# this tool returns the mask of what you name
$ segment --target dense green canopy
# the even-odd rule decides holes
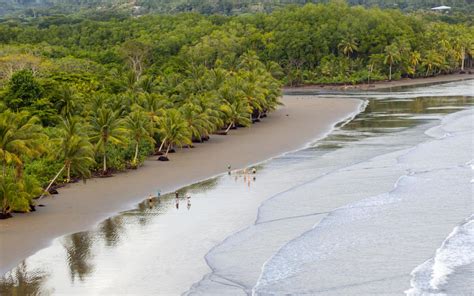
[[[20,14],[32,16],[41,15],[50,15],[56,13],[68,13],[80,11],[85,14],[95,14],[97,17],[99,14],[118,15],[141,15],[149,13],[169,13],[196,12],[204,14],[218,14],[233,15],[245,13],[270,12],[289,4],[298,5],[303,5],[309,3],[326,3],[330,1],[326,0],[138,0],[134,1],[126,0],[33,0],[0,0],[0,15],[5,14]],[[407,11],[420,10],[422,9],[427,10],[440,5],[448,5],[456,12],[472,13],[474,9],[472,1],[464,0],[351,0],[346,1],[351,5],[362,5],[368,7],[377,6],[383,8],[395,8]]]

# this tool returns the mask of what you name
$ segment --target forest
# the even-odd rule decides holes
[[[118,171],[137,168],[152,154],[164,161],[174,159],[170,154],[179,147],[191,148],[196,143],[206,141],[215,134],[232,136],[229,130],[253,125],[280,105],[281,87],[305,84],[352,84],[409,77],[414,78],[466,71],[471,67],[474,53],[474,32],[472,24],[460,22],[451,24],[427,14],[407,14],[395,9],[365,8],[335,1],[327,4],[308,4],[304,6],[290,6],[267,13],[242,14],[233,16],[207,15],[196,13],[150,14],[139,17],[84,18],[79,15],[56,15],[26,19],[8,19],[0,23],[0,158],[2,162],[2,173],[0,177],[0,216],[6,218],[14,212],[27,212],[34,209],[35,201],[62,184],[84,180],[93,176],[107,177]]]
[[[116,14],[121,13],[125,14],[142,15],[150,13],[168,13],[197,12],[203,14],[214,14],[235,15],[245,13],[268,12],[290,5],[302,5],[310,3],[316,4],[329,2],[329,0],[211,0],[137,0],[133,1],[129,0],[0,0],[0,15],[17,14],[30,16],[45,15],[49,15],[57,13],[73,13],[82,12],[88,14],[98,10],[102,13],[106,11]],[[413,11],[428,10],[436,6],[445,5],[452,7],[452,10],[455,14],[461,12],[467,14],[474,12],[474,2],[467,0],[347,0],[348,4],[353,5],[361,5],[365,7],[395,8],[405,11]]]

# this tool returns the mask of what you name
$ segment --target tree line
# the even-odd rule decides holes
[[[84,19],[78,15],[41,17],[30,20],[10,20],[0,23],[0,160],[3,166],[0,181],[0,200],[2,217],[14,211],[29,211],[34,204],[34,199],[59,184],[85,179],[94,175],[107,176],[116,171],[138,167],[148,155],[155,154],[165,161],[176,147],[192,147],[193,143],[205,141],[215,133],[227,134],[231,129],[250,125],[264,117],[278,106],[281,86],[317,83],[359,83],[378,80],[428,76],[464,70],[472,65],[474,35],[472,25],[462,23],[450,24],[419,14],[404,14],[397,10],[366,9],[361,7],[351,7],[341,2],[332,2],[328,4],[309,4],[303,7],[292,6],[270,13],[229,16],[188,13],[173,15],[148,15],[137,18]]]
[[[302,5],[310,3],[326,3],[330,0],[214,0],[139,0],[135,1],[121,0],[89,0],[85,1],[69,0],[0,0],[0,15],[22,15],[28,17],[33,17],[58,14],[59,13],[74,13],[81,12],[85,14],[99,13],[130,15],[142,15],[152,13],[171,13],[194,12],[209,15],[213,14],[236,15],[246,13],[270,12],[288,5]],[[472,1],[464,0],[347,0],[349,5],[360,5],[366,7],[374,7],[398,9],[405,11],[412,11],[429,10],[434,7],[442,5],[450,6],[455,14],[462,13],[467,15],[474,13],[474,5]]]

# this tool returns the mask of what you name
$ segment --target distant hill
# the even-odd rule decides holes
[[[301,5],[307,3],[327,2],[327,0],[0,0],[0,16],[15,14],[25,16],[49,15],[59,13],[72,13],[81,11],[112,12],[122,12],[126,14],[132,14],[139,15],[149,13],[164,13],[197,12],[205,14],[222,14],[229,15],[246,13],[265,12],[271,11],[279,7],[290,4]],[[436,6],[443,5],[451,6],[453,11],[474,12],[474,0],[348,0],[347,2],[352,5],[362,5],[367,7],[374,6],[378,6],[382,8],[398,8],[402,10],[409,11],[424,9],[429,9]]]

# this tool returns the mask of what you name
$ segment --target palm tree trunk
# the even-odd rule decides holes
[[[168,154],[171,146],[171,142],[167,147],[166,152],[164,156],[167,157]]]
[[[105,174],[107,170],[107,167],[106,154],[104,150],[103,161],[103,173]]]
[[[234,123],[233,121],[232,121],[227,128],[225,132],[226,133],[228,133],[230,129]]]
[[[391,82],[392,72],[392,63],[390,63],[389,68],[389,79]]]
[[[162,150],[167,138],[168,137],[165,137],[162,142],[159,148],[159,152],[160,151]]]
[[[65,168],[66,166],[65,164],[55,176],[46,188],[43,193],[38,199],[39,200],[41,200],[44,196],[47,191],[48,193],[48,191],[52,185],[56,180]]]
[[[69,183],[71,179],[71,173],[70,175],[71,170],[71,166],[69,163],[67,166],[67,183]]]
[[[138,155],[139,149],[139,142],[137,141],[135,149],[135,153],[133,162],[136,166],[137,162]]]
[[[464,71],[464,67],[465,57],[465,53],[463,48],[462,58],[461,65],[461,71]]]

